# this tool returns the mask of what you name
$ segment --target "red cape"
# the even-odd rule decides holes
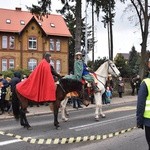
[[[23,96],[30,100],[32,100],[38,102],[55,101],[56,99],[56,88],[54,80],[51,72],[51,68],[49,63],[44,59],[43,59],[30,75],[28,78],[23,81],[19,83],[18,83],[16,87],[18,92]]]

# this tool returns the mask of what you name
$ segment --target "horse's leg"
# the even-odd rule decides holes
[[[99,93],[96,93],[94,94],[94,98],[95,98],[95,105],[97,106],[95,107],[95,119],[96,121],[99,121],[99,106],[100,106],[99,97],[101,97],[99,96]],[[99,96],[99,97],[98,96]]]
[[[99,116],[102,115],[100,116],[105,117],[105,115],[102,111],[102,97],[101,93],[97,92],[99,93],[95,93],[94,95],[96,108],[95,109],[95,120],[98,121],[99,121]]]
[[[99,99],[100,97],[99,103],[100,101],[99,110],[100,116],[103,118],[105,118],[105,115],[102,110],[102,94],[100,92],[100,96]]]
[[[29,124],[26,116],[26,108],[24,109],[21,108],[20,113],[20,124],[29,130],[29,129],[33,129],[32,128]]]
[[[57,99],[54,103],[53,101],[53,106],[54,120],[54,125],[56,128],[57,130],[60,126],[59,125],[58,119],[58,115],[60,104],[60,103]]]
[[[66,107],[68,100],[67,96],[62,102],[61,100],[61,110],[62,120],[67,121],[68,119],[66,116]]]
[[[27,129],[31,129],[31,127],[28,122],[26,115],[26,111],[28,106],[28,99],[27,99],[21,95],[21,94],[16,91],[17,95],[18,99],[19,98],[21,106],[20,113],[20,122],[21,126],[23,126],[27,128]]]

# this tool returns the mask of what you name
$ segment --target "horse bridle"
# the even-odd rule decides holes
[[[115,71],[111,65],[113,63],[110,63],[109,59],[108,61],[108,71],[110,66],[110,68],[111,68],[116,76],[118,76]]]
[[[116,73],[116,76],[118,76],[115,71],[111,65],[113,63],[110,63],[109,59],[108,62],[108,66],[107,70],[109,70],[109,66],[113,71],[115,75]],[[96,74],[96,75],[105,79],[105,81],[107,77],[102,76],[98,74]],[[97,78],[98,81],[104,85],[102,86],[105,86],[104,83]]]

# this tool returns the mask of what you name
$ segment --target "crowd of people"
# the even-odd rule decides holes
[[[1,90],[0,95],[0,115],[2,115],[5,111],[11,114],[12,112],[12,97],[14,96],[13,93],[15,86],[15,85],[21,81],[21,74],[18,72],[14,72],[14,76],[13,78],[7,77],[4,78],[3,74],[1,72],[0,75],[0,92]]]

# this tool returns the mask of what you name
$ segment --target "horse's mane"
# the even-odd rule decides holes
[[[64,88],[68,88],[76,90],[81,90],[82,88],[82,83],[78,80],[73,79],[69,78],[61,78],[59,82],[61,83],[59,84],[62,84]]]

